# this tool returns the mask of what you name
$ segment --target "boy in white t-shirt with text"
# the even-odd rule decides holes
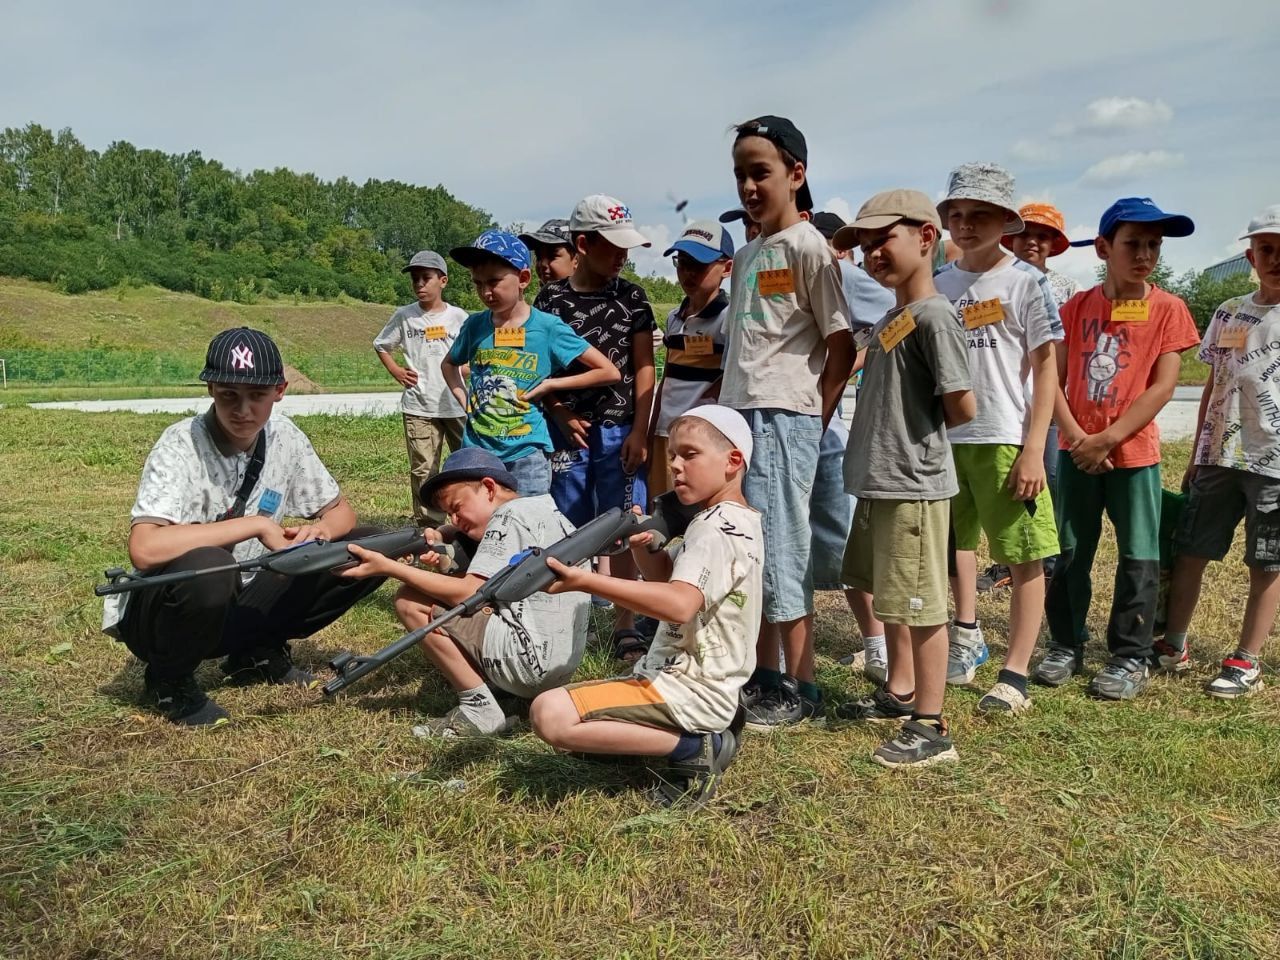
[[[403,272],[409,273],[417,302],[398,308],[374,341],[375,352],[391,376],[404,387],[401,404],[409,461],[414,517],[420,525],[436,524],[441,518],[419,499],[422,485],[438,472],[445,444],[450,451],[460,449],[465,412],[448,389],[440,366],[468,315],[464,310],[441,299],[448,280],[445,258],[431,250],[416,252]],[[392,353],[398,349],[403,352],[403,365],[399,364]]]
[[[956,560],[952,584],[956,612],[951,633],[947,683],[968,684],[989,654],[976,618],[976,549],[980,532],[986,533],[993,561],[1009,565],[1013,583],[1007,653],[996,683],[978,705],[982,711],[1020,713],[1030,706],[1027,685],[1030,660],[1044,615],[1045,587],[1043,560],[1058,553],[1058,538],[1044,464],[1044,448],[1056,394],[1055,342],[1062,339],[1061,323],[1047,281],[1039,270],[1002,250],[1001,237],[1020,232],[1024,225],[1013,204],[1014,177],[994,163],[965,163],[951,172],[948,194],[937,209],[962,257],[944,266],[934,277],[938,291],[952,302],[963,322],[978,409],[973,421],[948,429],[960,489],[950,508]]]

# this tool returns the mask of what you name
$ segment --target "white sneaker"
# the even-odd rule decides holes
[[[517,717],[505,716],[502,726],[492,731],[483,731],[462,714],[460,707],[455,707],[444,716],[432,719],[423,724],[413,726],[411,730],[413,736],[422,739],[459,739],[504,736],[512,732],[517,722]]]
[[[860,672],[868,679],[879,686],[887,683],[887,660],[882,657],[873,657],[869,659],[865,650],[861,650],[840,659],[839,663],[850,667],[851,671]]]
[[[977,667],[985,663],[989,658],[989,650],[985,643],[980,625],[973,629],[959,627],[952,623],[949,627],[949,641],[948,664],[946,683],[956,685],[963,685],[971,683],[975,676]]]
[[[981,699],[978,704],[978,710],[985,713],[1006,713],[1014,715],[1026,712],[1032,705],[1031,699],[1011,684],[999,682],[990,689]]]
[[[1210,696],[1221,699],[1233,699],[1254,694],[1263,689],[1264,684],[1261,678],[1261,663],[1257,659],[1252,660],[1241,657],[1233,657],[1224,660],[1219,675],[1206,685],[1206,693]]]

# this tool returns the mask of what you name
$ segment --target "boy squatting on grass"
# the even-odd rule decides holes
[[[356,527],[356,515],[303,433],[289,419],[272,413],[287,388],[280,351],[268,335],[244,327],[223,331],[211,340],[201,378],[214,402],[207,412],[168,426],[147,456],[132,513],[128,549],[134,567],[149,574],[197,570],[243,561],[310,540],[344,540],[373,535],[376,529]],[[288,642],[319,632],[382,583],[381,576],[356,584],[326,572],[292,577],[267,571],[242,574],[224,571],[140,592],[108,596],[104,610],[103,631],[121,640],[145,664],[145,695],[170,721],[187,726],[209,725],[229,719],[227,711],[206,696],[193,675],[203,660],[223,655],[222,670],[235,683],[263,682],[309,686],[315,677],[293,665]],[[305,524],[283,528],[285,517],[307,517]]]
[[[955,564],[952,585],[956,613],[951,630],[947,683],[968,684],[989,654],[976,615],[977,565],[975,553],[980,533],[986,533],[993,561],[1009,565],[1013,584],[1006,659],[995,684],[978,703],[979,711],[1021,713],[1031,706],[1026,683],[1044,613],[1045,583],[1043,561],[1058,554],[1058,540],[1044,464],[1044,447],[1057,390],[1054,344],[1062,339],[1061,323],[1044,273],[1008,254],[1001,246],[1003,236],[1021,231],[1024,225],[1014,208],[1014,179],[1005,169],[991,163],[967,163],[951,172],[947,195],[937,208],[962,256],[935,273],[934,284],[962,316],[977,409],[974,419],[947,430],[960,491],[950,504]]]
[[[463,438],[464,447],[479,447],[496,455],[517,479],[520,494],[531,496],[550,492],[551,470],[547,457],[553,446],[544,414],[535,400],[557,388],[572,389],[616,383],[622,375],[605,357],[558,318],[528,305],[523,294],[531,280],[531,256],[526,245],[509,233],[493,230],[481,234],[471,245],[452,249],[450,257],[470,270],[478,294],[488,308],[467,318],[440,369],[454,396],[468,411]],[[580,360],[579,372],[552,378],[553,373],[566,368]],[[468,383],[464,386],[461,370],[469,367]]]
[[[1249,570],[1250,586],[1237,650],[1223,662],[1219,675],[1207,684],[1208,695],[1227,700],[1262,690],[1260,652],[1275,621],[1280,594],[1280,362],[1280,204],[1266,208],[1253,219],[1242,239],[1250,241],[1246,256],[1258,275],[1259,289],[1252,294],[1226,301],[1215,311],[1204,336],[1198,357],[1213,367],[1199,407],[1196,449],[1183,481],[1190,494],[1175,541],[1176,553],[1165,638],[1155,649],[1165,666],[1187,663],[1186,636],[1199,596],[1207,561],[1224,559],[1242,517],[1246,526],[1244,562]]]
[[[443,717],[413,728],[415,736],[455,738],[506,733],[514,723],[497,702],[491,685],[523,699],[532,699],[542,691],[567,682],[579,664],[584,650],[590,601],[585,593],[535,594],[520,602],[499,605],[453,621],[422,639],[422,650],[458,694],[459,704]],[[432,617],[472,596],[487,579],[506,567],[513,556],[531,547],[549,547],[575,530],[562,515],[549,495],[521,496],[517,491],[518,480],[492,453],[469,446],[449,456],[440,472],[422,486],[421,501],[447,514],[450,524],[428,533],[429,540],[450,542],[460,534],[479,543],[465,573],[458,577],[416,568],[359,547],[349,548],[362,563],[340,574],[347,578],[392,577],[403,582],[395,598],[396,613],[407,631],[425,626]],[[423,562],[439,563],[439,554],[427,553]]]
[[[608,509],[647,505],[645,466],[655,381],[653,312],[643,287],[619,276],[632,250],[651,244],[635,227],[628,207],[616,198],[596,193],[576,203],[567,226],[578,256],[571,276],[547,284],[540,290],[533,306],[557,316],[608,359],[622,379],[595,389],[558,388],[545,399],[552,421],[553,443],[551,492],[559,508],[570,521],[579,527]],[[630,610],[618,610],[611,639],[615,657],[630,662],[641,655],[649,642],[635,627],[634,616]],[[610,574],[624,580],[634,580],[637,572],[628,552],[608,558]]]
[[[461,447],[465,413],[445,381],[440,367],[467,317],[466,311],[441,299],[448,280],[446,260],[433,250],[422,250],[415,254],[403,271],[410,274],[417,302],[398,308],[374,341],[375,352],[391,376],[404,387],[401,404],[408,453],[414,518],[420,526],[435,525],[441,519],[419,500],[421,486],[438,472],[445,444],[451,452]],[[398,348],[403,352],[404,366],[399,365],[392,354]]]
[[[862,389],[875,400],[857,404],[847,452],[849,489],[858,499],[841,577],[850,588],[872,595],[874,615],[885,623],[888,670],[887,682],[865,698],[837,707],[838,718],[865,721],[905,721],[898,734],[875,749],[873,759],[884,766],[920,766],[958,759],[942,713],[947,667],[947,552],[950,500],[959,492],[946,429],[972,420],[976,411],[965,341],[955,310],[933,285],[932,258],[941,230],[939,214],[927,196],[915,190],[891,190],[865,202],[853,223],[835,233],[834,244],[845,249],[859,243],[870,276],[895,292],[896,305],[869,333]]]
[[[672,424],[669,445],[674,491],[682,504],[702,507],[681,538],[655,554],[648,551],[649,532],[632,537],[631,549],[645,580],[623,581],[548,561],[561,580],[550,589],[590,592],[661,621],[653,642],[629,678],[580,683],[547,692],[536,698],[529,714],[536,733],[555,748],[586,753],[668,758],[653,797],[663,806],[682,800],[700,804],[709,799],[738,749],[743,717],[738,701],[740,689],[752,672],[762,604],[762,534],[760,514],[748,507],[742,493],[742,478],[752,458],[753,438],[744,418],[737,412],[718,405],[702,405],[692,409]]]
[[[791,727],[821,713],[821,694],[815,682],[813,639],[813,568],[811,548],[810,500],[818,463],[821,438],[840,401],[855,357],[839,269],[823,235],[800,214],[813,208],[806,168],[807,148],[803,135],[787,118],[765,116],[737,126],[732,163],[740,200],[750,217],[761,225],[761,234],[735,254],[725,323],[726,347],[720,403],[742,412],[751,429],[756,450],[743,486],[748,502],[763,512],[766,556],[764,607],[755,674],[743,691],[743,703],[753,728]]]
[[[1058,361],[1060,387],[1054,409],[1061,436],[1056,509],[1062,553],[1048,590],[1045,607],[1050,637],[1047,653],[1036,667],[1032,679],[1049,686],[1060,686],[1082,670],[1087,616],[1092,596],[1092,568],[1105,510],[1115,527],[1118,555],[1113,601],[1106,634],[1110,658],[1089,685],[1089,694],[1108,700],[1132,699],[1147,686],[1158,592],[1161,491],[1159,430],[1152,421],[1172,396],[1180,370],[1180,353],[1200,341],[1189,310],[1181,300],[1147,282],[1158,262],[1164,237],[1189,236],[1195,228],[1189,217],[1163,212],[1148,198],[1123,198],[1103,212],[1093,247],[1107,267],[1104,282],[1071,298],[1060,311],[1066,337]]]

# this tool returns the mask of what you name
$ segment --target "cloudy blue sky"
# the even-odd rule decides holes
[[[669,196],[690,200],[688,214],[710,217],[735,204],[728,125],[765,112],[790,116],[809,138],[811,183],[817,204],[844,214],[880,188],[911,185],[937,195],[951,166],[968,160],[995,159],[1016,172],[1020,199],[1050,199],[1064,209],[1074,236],[1090,236],[1104,207],[1118,196],[1145,195],[1196,220],[1197,235],[1167,244],[1167,257],[1177,269],[1205,266],[1240,249],[1235,240],[1254,209],[1280,201],[1280,85],[1274,81],[1280,7],[1274,0],[1216,0],[1212,3],[1081,0],[1056,4],[1014,0],[904,0],[898,3],[648,2],[374,0],[300,3],[78,2],[6,0],[0,42],[0,126],[69,126],[89,145],[100,150],[116,138],[167,151],[195,149],[244,171],[283,166],[328,177],[393,178],[445,187],[506,223],[566,215],[579,196],[600,191],[624,198],[657,246],[639,266],[668,272],[658,254],[682,225]],[[1062,258],[1068,273],[1092,276],[1092,252]]]

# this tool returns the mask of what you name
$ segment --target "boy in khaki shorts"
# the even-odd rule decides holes
[[[947,665],[947,549],[950,500],[958,490],[946,429],[971,420],[976,412],[962,328],[950,303],[936,291],[932,276],[932,254],[940,233],[940,218],[926,194],[911,190],[893,190],[876,195],[864,204],[853,223],[837,232],[833,242],[843,250],[859,244],[870,276],[895,293],[896,305],[867,334],[863,390],[879,402],[857,407],[848,444],[847,487],[858,499],[841,579],[851,588],[873,595],[874,614],[885,623],[889,678],[868,697],[837,707],[837,717],[856,720],[905,721],[898,735],[877,747],[872,759],[884,766],[921,766],[958,759],[942,711]]]

